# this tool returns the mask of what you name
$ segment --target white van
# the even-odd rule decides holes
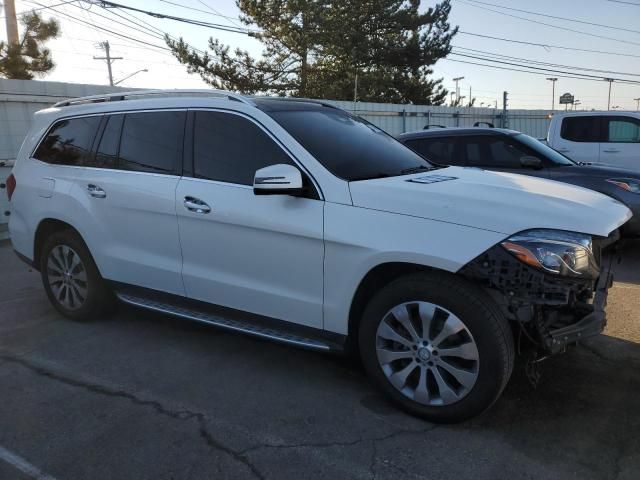
[[[349,349],[359,355],[373,383],[405,410],[433,421],[459,421],[482,412],[498,398],[513,370],[515,336],[542,354],[559,352],[581,339],[601,333],[605,322],[604,306],[611,281],[610,264],[603,250],[618,239],[618,229],[632,217],[629,209],[617,201],[593,191],[533,177],[432,164],[368,122],[321,101],[244,97],[223,91],[153,91],[85,98],[62,102],[37,114],[6,185],[10,203],[10,234],[16,253],[40,272],[49,300],[61,314],[75,320],[90,320],[104,313],[112,300],[273,340],[322,351]]]
[[[575,161],[580,162],[613,166],[640,171],[640,112],[606,111],[608,112],[575,112],[554,114],[551,121],[546,144]]]

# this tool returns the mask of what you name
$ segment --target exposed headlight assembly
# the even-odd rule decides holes
[[[561,276],[596,279],[599,274],[599,261],[594,254],[592,237],[584,234],[554,230],[539,229],[522,232],[513,236],[502,242],[501,246],[524,263],[542,271]]]
[[[630,192],[640,194],[640,180],[632,179],[608,179],[607,182],[611,183],[621,188]]]

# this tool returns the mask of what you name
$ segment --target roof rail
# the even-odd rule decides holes
[[[69,99],[55,103],[52,107],[63,107],[91,103],[96,103],[118,101],[122,101],[130,99],[159,96],[171,97],[190,96],[196,95],[203,96],[226,97],[227,99],[236,101],[253,106],[253,103],[247,98],[241,95],[235,93],[222,90],[212,89],[174,89],[172,90],[144,90],[117,92]]]

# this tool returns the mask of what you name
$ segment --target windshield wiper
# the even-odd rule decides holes
[[[442,168],[444,167],[426,166],[418,166],[414,167],[408,168],[401,170],[400,175],[404,175],[421,172],[424,171],[429,171],[434,170],[438,168]]]
[[[350,181],[358,181],[385,178],[396,176],[391,174],[382,172],[377,172],[379,173],[375,173],[368,175],[364,175],[360,177],[351,178]]]

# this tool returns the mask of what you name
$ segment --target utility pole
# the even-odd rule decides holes
[[[110,46],[108,41],[104,41],[99,44],[100,47],[104,49],[105,53],[105,57],[98,57],[94,56],[93,59],[96,60],[106,60],[108,69],[109,81],[110,86],[114,86],[112,71],[112,63],[116,60],[124,58],[122,57],[112,57],[110,54]]]
[[[611,98],[611,92],[612,84],[614,81],[614,79],[610,78],[604,78],[604,80],[609,82],[608,99],[608,105],[607,110],[610,110]]]
[[[469,104],[468,102],[469,107],[471,107],[472,101],[472,88],[470,84],[469,89]]]
[[[15,45],[20,43],[18,29],[15,4],[14,0],[5,0],[4,3],[5,11],[5,15],[7,35],[8,44]]]
[[[455,81],[456,100],[456,105],[460,104],[459,103],[460,95],[458,83],[459,81],[464,79],[464,77],[456,77],[458,78],[453,78],[454,83]]]
[[[555,82],[559,79],[555,77],[550,77],[545,79],[552,82],[552,110],[551,108],[552,113],[554,112],[555,108]]]
[[[503,102],[502,123],[502,128],[507,128],[509,127],[508,122],[507,110],[508,102],[508,92],[504,90],[503,95]]]
[[[637,105],[636,111],[640,111],[640,98],[635,98],[634,101],[636,101]]]

